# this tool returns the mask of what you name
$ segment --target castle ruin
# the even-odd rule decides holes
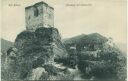
[[[37,3],[31,6],[29,6],[25,8],[25,15],[26,29],[30,31],[34,31],[38,28],[43,27],[49,28],[50,27],[54,27],[54,8],[49,6],[47,3],[43,2],[38,2],[40,3]]]

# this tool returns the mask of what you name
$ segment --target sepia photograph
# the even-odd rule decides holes
[[[51,81],[78,81],[127,81],[127,21],[127,0],[2,0],[1,3],[1,53],[1,81]]]

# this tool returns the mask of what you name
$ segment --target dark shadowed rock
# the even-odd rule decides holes
[[[41,67],[46,64],[53,63],[54,61],[54,59],[60,59],[66,57],[67,53],[64,47],[64,46],[61,41],[61,38],[57,29],[55,28],[50,28],[40,27],[42,28],[38,28],[35,32],[25,31],[21,32],[19,35],[18,34],[14,43],[14,48],[18,49],[17,50],[17,51],[14,55],[16,56],[12,56],[16,59],[12,59],[17,63],[15,65],[17,69],[14,69],[15,72],[18,72],[18,78],[21,79],[26,79],[29,74],[32,70],[37,68],[40,67]],[[13,51],[13,50],[11,47],[8,51],[8,55],[11,55]],[[48,71],[46,72],[55,74],[57,73],[54,73],[54,69],[50,70],[52,71]],[[53,65],[52,68],[54,68]],[[10,56],[9,58],[11,59]],[[46,67],[45,69],[47,70]],[[56,72],[58,72],[57,70]],[[11,65],[10,66],[11,68]]]

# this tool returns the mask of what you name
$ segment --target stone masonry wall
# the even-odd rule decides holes
[[[26,25],[26,29],[30,31],[34,31],[38,28],[43,27],[54,27],[54,9],[47,4],[43,2],[38,2],[40,3],[37,3],[32,6],[26,7],[25,10],[25,17]]]

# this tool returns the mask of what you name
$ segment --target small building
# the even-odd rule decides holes
[[[47,27],[54,27],[54,8],[49,6],[48,4],[42,1],[42,2],[37,3],[31,6],[26,7],[25,10],[25,15],[26,29],[30,31],[34,31],[38,28],[43,27],[49,28]]]

